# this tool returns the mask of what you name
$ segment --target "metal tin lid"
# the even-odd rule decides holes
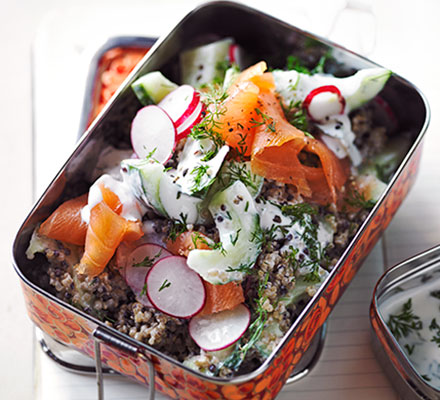
[[[403,399],[440,399],[440,245],[406,261],[392,268],[381,277],[376,286],[371,305],[370,314],[373,333],[373,347],[378,358],[392,382]]]

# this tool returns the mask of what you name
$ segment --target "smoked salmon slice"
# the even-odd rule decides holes
[[[218,125],[217,132],[230,147],[235,149],[241,156],[250,156],[254,137],[254,125],[252,121],[257,116],[255,109],[257,105],[259,93],[259,87],[251,82],[244,82],[239,86],[237,86],[235,90],[226,100],[224,104],[224,112],[218,118]]]
[[[227,90],[228,96],[223,105],[223,111],[217,118],[217,126],[216,131],[230,147],[235,149],[240,156],[250,156],[255,132],[255,126],[258,116],[257,112],[259,93],[263,90],[271,90],[276,87],[271,73],[264,73],[267,68],[266,62],[262,61],[241,72],[232,84]]]
[[[41,225],[38,232],[41,234],[53,239],[76,245],[84,245],[87,229],[87,224],[81,219],[81,211],[83,207],[87,205],[87,194],[68,200],[60,205]]]
[[[245,301],[241,284],[236,282],[231,282],[221,285],[214,285],[208,282],[204,281],[206,297],[205,305],[199,315],[207,315],[226,310],[231,310]]]
[[[267,91],[262,91],[259,96],[258,104],[262,123],[256,127],[252,150],[251,165],[253,172],[267,178],[294,185],[300,194],[323,204],[327,203],[329,198],[333,203],[337,203],[338,193],[347,180],[347,176],[338,158],[321,142],[316,139],[306,136],[303,132],[292,125],[286,120],[280,104],[274,93]],[[320,162],[315,166],[306,166],[300,161],[300,152],[315,155]],[[329,196],[323,194],[329,192]]]
[[[103,201],[92,208],[85,242],[85,250],[77,269],[79,273],[91,276],[99,275],[113,256],[117,248],[122,241],[133,241],[139,239],[143,234],[140,221],[129,221],[119,215],[113,210]]]
[[[166,242],[166,246],[169,251],[175,255],[187,257],[190,251],[196,248],[209,250],[210,248],[207,243],[210,239],[204,235],[199,232],[191,231],[186,231],[179,235],[174,241],[169,238]]]

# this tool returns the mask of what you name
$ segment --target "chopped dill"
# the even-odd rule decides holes
[[[289,70],[294,70],[301,73],[309,75],[311,75],[310,69],[303,65],[303,64],[299,57],[293,55],[289,55],[287,58],[286,63],[286,69]]]
[[[350,191],[349,196],[344,199],[346,203],[348,203],[350,206],[368,210],[373,208],[376,203],[376,201],[369,199],[371,200],[366,199],[364,194],[353,188]]]
[[[241,231],[241,227],[240,229],[238,229],[235,236],[234,237],[231,233],[230,236],[231,243],[234,247],[235,246],[238,240],[240,231]]]
[[[289,123],[305,133],[311,136],[307,131],[309,129],[307,117],[307,113],[306,109],[302,107],[302,102],[299,100],[295,102],[292,100],[286,107],[282,102],[280,103],[287,120],[289,121]]]
[[[209,165],[198,165],[191,171],[191,175],[195,175],[193,179],[194,183],[191,189],[192,191],[197,192],[211,185],[214,181],[214,179],[213,179],[205,185],[202,188],[202,183],[203,177],[208,174],[207,173],[209,169]]]
[[[147,283],[145,283],[143,287],[141,293],[140,291],[140,296],[142,296],[146,294],[147,288]]]
[[[160,250],[155,256],[151,257],[146,256],[141,262],[133,264],[133,267],[149,267],[153,266],[156,260],[161,256],[162,252],[162,250]]]
[[[279,205],[272,203],[279,207],[284,215],[292,217],[294,222],[297,222],[303,229],[301,237],[306,247],[308,255],[302,261],[298,261],[298,268],[307,268],[311,271],[304,276],[305,281],[313,283],[317,283],[321,281],[320,270],[320,265],[327,262],[326,249],[323,249],[318,239],[318,224],[314,222],[313,218],[318,212],[317,208],[307,203],[300,203],[292,205]]]
[[[302,61],[299,57],[292,55],[288,55],[286,62],[286,70],[294,70],[301,73],[308,75],[313,75],[319,73],[323,73],[324,71],[326,61],[331,58],[331,52],[329,51],[322,56],[321,56],[316,65],[313,69],[309,69],[308,67],[304,65]]]
[[[198,247],[199,242],[205,245],[211,249],[214,250],[219,250],[222,255],[226,255],[226,251],[223,246],[224,245],[220,242],[216,243],[212,241],[208,241],[205,237],[198,232],[194,232],[191,236],[192,242],[195,249],[199,248]]]
[[[232,354],[224,361],[223,366],[236,371],[240,366],[245,358],[248,351],[257,343],[261,336],[268,317],[267,310],[263,307],[268,297],[264,295],[264,290],[267,285],[270,273],[266,272],[265,276],[259,283],[259,285],[256,299],[254,299],[255,305],[255,318],[251,325],[248,327],[249,339],[244,345],[241,345],[241,339],[237,344]]]
[[[172,225],[171,226],[169,232],[169,238],[174,242],[177,238],[178,237],[185,232],[188,231],[187,222],[187,215],[182,213],[180,213],[180,219],[176,220],[171,220]]]
[[[419,317],[415,315],[412,309],[412,300],[410,297],[407,302],[403,304],[402,311],[398,314],[391,314],[388,320],[387,325],[397,340],[404,337],[408,336],[410,332],[415,331],[415,332],[419,331],[423,328],[423,324]]]
[[[216,75],[213,80],[213,83],[220,85],[223,84],[224,79],[225,75],[227,69],[231,66],[229,61],[227,60],[221,60],[223,61],[218,61],[215,66],[216,74]]]
[[[430,292],[430,296],[431,296],[440,300],[440,290],[438,290]]]
[[[255,264],[255,262],[250,262],[247,264],[240,264],[238,267],[234,268],[230,266],[229,265],[225,272],[241,272],[249,275],[250,274],[254,272],[253,268]]]
[[[157,147],[156,147],[148,153],[145,158],[145,160],[151,161],[157,163],[159,163],[159,161],[153,157],[157,149]]]
[[[206,107],[205,115],[201,122],[197,124],[193,127],[189,136],[196,140],[208,139],[214,144],[214,149],[207,152],[202,161],[208,161],[214,157],[225,143],[223,139],[217,130],[220,129],[222,124],[219,121],[220,116],[225,113],[224,101],[227,99],[227,93],[216,85],[208,85],[207,87],[208,91],[203,93],[203,101]]]
[[[440,326],[437,322],[435,318],[433,318],[429,327],[429,330],[433,331],[437,331],[431,339],[431,343],[432,342],[436,343],[440,348]]]
[[[161,286],[158,290],[160,292],[165,289],[171,286],[171,282],[170,282],[166,279],[165,279]]]
[[[253,174],[250,169],[248,169],[246,164],[232,161],[227,166],[226,176],[231,182],[231,184],[236,181],[240,181],[246,186],[256,191],[258,190],[257,184],[257,180],[258,176]]]
[[[255,108],[255,110],[257,114],[257,116],[261,117],[261,121],[259,121],[253,118],[249,121],[251,122],[253,127],[255,127],[265,125],[267,131],[271,131],[273,133],[277,132],[276,131],[276,126],[275,122],[272,117],[268,116],[268,115],[263,113],[259,108]]]
[[[414,345],[405,344],[404,347],[407,351],[408,355],[412,355],[414,351],[415,345],[413,344]]]

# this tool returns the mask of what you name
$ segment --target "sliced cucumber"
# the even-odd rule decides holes
[[[190,251],[187,262],[189,266],[202,276],[205,280],[213,284],[223,284],[233,281],[242,281],[247,270],[253,267],[261,250],[261,245],[256,239],[254,235],[259,228],[259,216],[253,199],[243,182],[237,181],[229,187],[215,195],[210,203],[209,208],[218,228],[223,251],[219,249],[211,250],[194,250]]]
[[[175,172],[176,182],[178,186],[180,186],[183,193],[191,194],[199,192],[211,185],[218,173],[223,163],[225,157],[229,150],[229,146],[225,145],[220,148],[215,156],[206,161],[204,160],[209,151],[214,151],[214,144],[208,139],[196,140],[189,137],[186,142],[180,157],[179,163]]]
[[[160,182],[164,174],[164,168],[162,164],[146,159],[128,159],[121,162],[121,170],[125,181],[126,180],[130,180],[130,184],[135,196],[145,203],[148,206],[156,210],[160,214],[164,216],[168,216],[162,204],[159,193],[160,187]]]
[[[223,89],[226,90],[228,89],[240,73],[240,71],[238,67],[236,66],[232,66],[226,70],[224,79],[223,84]]]
[[[153,71],[137,79],[131,86],[132,89],[139,100],[144,106],[152,104],[156,104],[160,102],[165,96],[178,87],[177,85],[169,80],[158,71]]]
[[[356,185],[362,194],[366,201],[370,201],[377,202],[382,194],[386,190],[387,184],[378,179],[374,174],[362,174],[356,177]]]
[[[229,50],[234,41],[230,38],[226,38],[209,44],[197,47],[181,53],[180,57],[181,77],[182,83],[196,87],[213,82],[215,80],[223,81],[225,70],[220,68],[221,64],[229,61]]]
[[[202,200],[196,197],[191,196],[181,192],[181,188],[173,181],[172,177],[165,173],[164,173],[160,180],[159,191],[159,199],[168,217],[177,220],[185,221],[187,223],[192,224],[197,223],[199,211],[198,213],[199,206]]]
[[[276,89],[287,103],[299,101],[303,101],[311,91],[319,87],[329,85],[333,85],[337,87],[344,98],[346,103],[345,109],[347,113],[359,107],[376,96],[383,88],[392,73],[391,71],[383,68],[369,68],[357,71],[354,75],[343,78],[339,78],[326,74],[307,75],[293,70],[289,71],[277,70],[273,71],[273,76],[275,81]]]
[[[407,138],[400,136],[389,141],[385,147],[380,153],[369,160],[364,164],[360,170],[360,174],[370,174],[374,175],[383,182],[388,182],[390,179],[393,173],[397,168],[407,153],[407,151],[412,142]]]
[[[198,216],[198,212],[199,206],[202,200],[182,193],[180,188],[166,172],[163,165],[149,160],[128,159],[121,163],[124,179],[129,179],[133,191],[135,196],[162,215],[166,217],[178,220],[183,220],[191,224],[196,223]]]

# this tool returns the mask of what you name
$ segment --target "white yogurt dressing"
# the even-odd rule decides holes
[[[95,183],[89,188],[88,204],[82,209],[81,214],[83,220],[88,224],[90,219],[90,213],[91,209],[103,200],[102,193],[100,187],[103,186],[111,190],[115,194],[117,195],[122,205],[122,210],[120,214],[122,217],[128,220],[142,220],[142,216],[145,212],[145,210],[133,194],[128,182],[126,181],[121,181],[116,179],[110,175],[105,174],[95,181]]]
[[[272,71],[277,91],[286,103],[303,102],[312,90],[329,85],[337,87],[345,101],[345,106],[342,113],[338,96],[334,93],[324,92],[314,96],[308,110],[318,122],[318,127],[324,132],[323,140],[339,159],[349,156],[354,166],[360,165],[362,161],[361,155],[354,143],[355,136],[351,129],[351,124],[348,116],[351,111],[376,96],[387,80],[391,72],[381,68],[370,68],[359,71],[350,77],[338,78],[328,74],[320,74],[308,75],[292,70],[288,71],[278,70]]]
[[[291,218],[283,214],[279,207],[273,204],[267,202],[265,203],[255,203],[260,216],[260,225],[262,229],[267,230],[271,229],[273,225],[283,227],[283,232],[279,229],[275,230],[274,239],[286,239],[290,238],[290,240],[286,240],[285,244],[281,247],[280,252],[291,252],[290,246],[298,250],[297,259],[303,255],[306,260],[309,257],[306,251],[307,247],[302,237],[304,233],[305,228],[297,222],[293,223]],[[320,222],[317,233],[317,239],[323,249],[333,240],[333,231],[330,225]],[[307,275],[311,270],[311,266],[307,266],[299,269],[299,275]]]
[[[436,279],[425,283],[421,286],[397,294],[386,300],[380,307],[380,311],[385,321],[388,322],[390,315],[400,314],[404,303],[410,298],[412,299],[412,308],[414,315],[419,316],[424,328],[416,333],[412,331],[407,337],[399,339],[399,344],[411,363],[421,376],[425,376],[430,379],[429,384],[435,388],[440,389],[440,346],[430,339],[436,334],[437,330],[430,330],[429,327],[434,317],[440,326],[440,300],[429,294],[440,289],[440,279]],[[409,355],[408,347],[415,346]]]

